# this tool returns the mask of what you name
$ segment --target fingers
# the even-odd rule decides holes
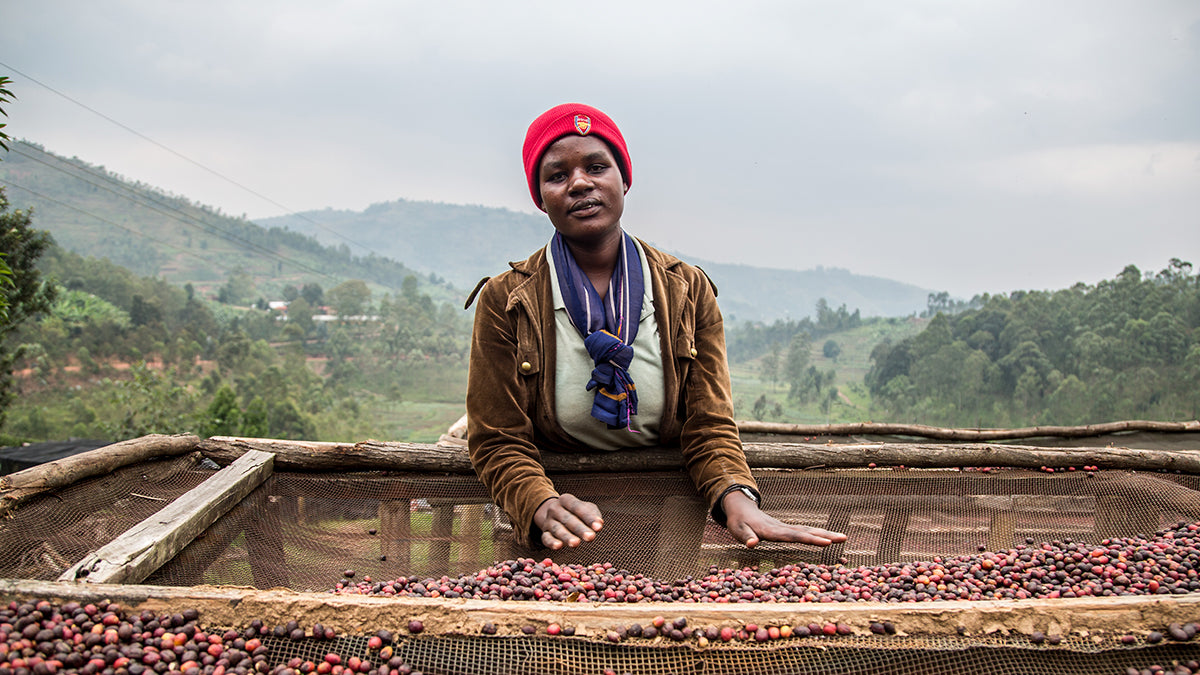
[[[598,507],[593,503],[581,500],[568,493],[560,496],[559,503],[580,521],[584,523],[596,532],[603,528],[603,517]]]
[[[800,543],[824,547],[836,543],[847,541],[845,534],[822,529],[784,523],[759,511],[746,518],[735,521],[731,518],[728,524],[728,530],[748,547],[753,548],[762,540],[770,541]]]
[[[759,542],[759,538],[752,527],[744,521],[736,523],[729,523],[729,532],[749,548],[754,548]]]
[[[587,541],[592,541],[603,524],[603,519],[597,506],[589,502],[582,501],[569,494],[564,494],[557,498],[549,500],[542,505],[535,514],[534,522],[542,531],[541,540],[544,545],[553,550],[560,550],[563,546],[576,547]]]

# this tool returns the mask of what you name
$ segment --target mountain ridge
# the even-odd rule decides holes
[[[523,259],[547,242],[553,229],[544,216],[479,205],[461,205],[400,199],[373,204],[360,211],[327,208],[252,220],[225,215],[219,207],[204,205],[113,173],[75,157],[67,159],[27,141],[19,141],[0,164],[0,178],[10,185],[8,196],[14,208],[34,207],[36,227],[50,231],[61,246],[82,254],[108,258],[140,274],[158,275],[177,285],[191,284],[200,292],[214,298],[217,287],[243,270],[254,279],[256,297],[278,299],[284,286],[315,282],[327,287],[357,277],[382,292],[396,292],[407,275],[416,276],[424,291],[439,301],[460,302],[479,279],[505,271],[508,262]],[[730,322],[792,320],[814,315],[818,300],[869,316],[906,316],[925,310],[930,292],[907,283],[820,266],[809,270],[791,270],[705,260],[663,248],[684,261],[701,266],[715,282],[725,317]],[[346,242],[364,249],[357,256]]]
[[[257,224],[298,232],[330,244],[335,238],[325,228],[352,234],[353,238],[426,274],[434,274],[457,287],[470,289],[481,278],[505,271],[508,262],[523,259],[547,242],[553,229],[543,216],[478,205],[460,205],[400,199],[372,204],[362,211],[327,209],[256,219]],[[719,289],[719,301],[728,321],[768,321],[804,318],[814,314],[817,301],[823,298],[831,308],[845,305],[849,311],[859,310],[863,316],[907,316],[925,310],[930,291],[910,284],[874,276],[856,274],[844,269],[819,266],[810,270],[791,270],[705,260],[663,247],[664,251],[704,269]],[[423,251],[418,258],[404,257],[400,248]]]

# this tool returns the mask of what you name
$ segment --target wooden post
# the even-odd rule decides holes
[[[482,521],[484,508],[483,504],[472,503],[460,505],[460,529],[458,538],[459,544],[458,558],[461,564],[465,564],[468,556],[474,559],[475,564],[470,566],[476,569],[488,564],[491,560],[483,560],[483,542]],[[468,552],[467,546],[471,547]]]
[[[273,454],[251,450],[238,460],[103,547],[87,556],[60,576],[61,581],[82,580],[92,583],[139,583],[190,543],[194,537],[208,527],[259,485],[271,473]]]
[[[410,547],[412,534],[411,519],[412,499],[381,501],[379,507],[381,546],[381,555],[386,556],[390,568],[405,574],[411,574],[411,551]]]
[[[453,538],[453,525],[455,513],[455,503],[435,504],[433,508],[433,519],[427,563],[431,575],[438,571],[445,570],[441,573],[449,573],[451,545]]]

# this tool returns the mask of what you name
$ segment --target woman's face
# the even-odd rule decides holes
[[[549,147],[541,160],[539,176],[542,210],[546,212],[554,226],[571,245],[586,247],[594,246],[619,232],[626,188],[618,165],[608,145],[599,137],[570,135],[561,138]]]

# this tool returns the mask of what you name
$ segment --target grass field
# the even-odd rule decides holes
[[[828,414],[822,412],[817,401],[802,405],[788,399],[788,385],[783,382],[772,383],[762,378],[761,358],[730,365],[736,418],[743,420],[754,419],[753,408],[755,401],[761,396],[766,396],[770,412],[778,403],[782,414],[776,415],[769,412],[762,421],[807,424],[839,423],[869,421],[870,397],[863,380],[871,365],[870,352],[882,341],[889,339],[894,343],[916,334],[924,328],[925,319],[889,319],[874,322],[813,341],[809,362],[823,372],[832,369],[836,372],[835,384],[840,394],[838,402],[831,406]],[[842,348],[837,360],[825,358],[822,346],[831,338]]]

